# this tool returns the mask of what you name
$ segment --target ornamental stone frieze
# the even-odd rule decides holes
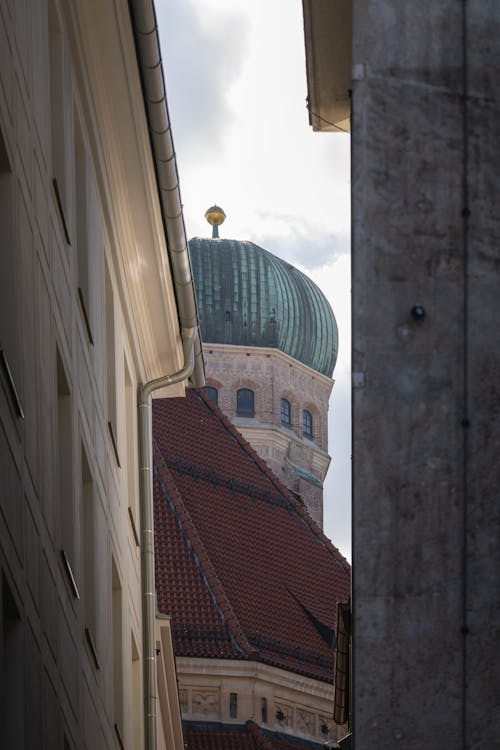
[[[292,728],[294,724],[293,719],[293,706],[286,704],[282,702],[275,702],[275,711],[274,715],[277,723],[282,726]]]
[[[218,718],[220,713],[220,694],[218,690],[192,690],[192,710],[193,714],[202,714],[206,717],[214,718]]]
[[[317,720],[317,715],[311,711],[307,711],[303,709],[297,708],[296,711],[296,723],[295,725],[297,730],[302,733],[313,736],[316,732]]]

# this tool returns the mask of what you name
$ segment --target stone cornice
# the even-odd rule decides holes
[[[214,343],[204,342],[203,346],[204,350],[210,350],[214,352],[220,352],[238,354],[248,354],[251,356],[260,356],[264,357],[272,354],[275,358],[280,360],[285,364],[292,364],[296,369],[326,385],[332,388],[334,384],[334,379],[328,377],[275,348],[239,346],[235,345]]]
[[[233,678],[244,678],[262,682],[289,691],[296,691],[305,695],[328,701],[333,700],[333,676],[331,684],[317,680],[259,662],[244,660],[216,659],[212,658],[208,659],[176,656],[176,666],[179,679],[184,677],[201,675],[205,678],[214,677],[222,677],[226,680]]]

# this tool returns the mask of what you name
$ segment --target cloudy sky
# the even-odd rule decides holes
[[[168,97],[182,190],[187,236],[209,236],[210,228],[203,217],[206,209],[214,203],[222,206],[228,218],[221,228],[221,237],[253,241],[302,269],[315,280],[331,302],[339,327],[340,341],[330,413],[329,448],[332,460],[325,491],[325,532],[350,560],[350,360],[349,199],[349,135],[312,133],[305,104],[307,94],[301,0],[185,0],[156,0]]]

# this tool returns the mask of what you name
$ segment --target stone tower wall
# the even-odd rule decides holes
[[[271,349],[206,344],[204,350],[208,385],[218,388],[219,406],[224,413],[237,427],[279,478],[292,491],[300,494],[313,518],[322,526],[323,506],[323,494],[322,485],[329,464],[327,427],[328,403],[333,384],[331,379],[318,373],[279,351]],[[255,392],[255,417],[242,417],[237,414],[237,391],[241,388],[249,388]],[[308,410],[313,416],[313,440],[303,435],[303,410]],[[291,404],[291,426],[284,426],[281,421],[281,398],[286,398]],[[299,474],[294,466],[310,475],[310,479]]]

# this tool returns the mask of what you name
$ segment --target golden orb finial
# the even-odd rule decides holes
[[[212,238],[219,238],[218,226],[222,224],[226,218],[226,215],[222,208],[216,205],[212,205],[205,213],[205,217],[207,221],[212,227]]]

